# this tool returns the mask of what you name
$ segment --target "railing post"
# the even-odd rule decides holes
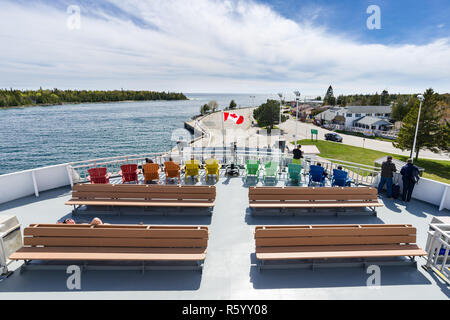
[[[35,175],[35,171],[33,171],[35,170],[31,171],[33,184],[35,193],[36,198],[37,197],[39,197],[39,192],[36,179]]]
[[[69,180],[71,187],[73,187],[73,181],[71,171],[71,166],[69,165],[67,165],[66,168],[68,174]]]
[[[443,193],[440,204],[439,209],[439,211],[442,211],[444,208],[445,204],[448,191],[449,187],[447,186],[446,186]]]

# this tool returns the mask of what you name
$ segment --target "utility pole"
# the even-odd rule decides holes
[[[411,155],[411,159],[413,160],[414,163],[414,158],[416,143],[418,131],[420,119],[421,109],[422,104],[424,100],[424,96],[423,95],[419,95],[418,98],[420,102],[418,115],[416,127],[414,139],[412,151]]]

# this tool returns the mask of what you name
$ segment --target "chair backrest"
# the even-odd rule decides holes
[[[322,179],[324,171],[324,168],[320,166],[315,165],[311,165],[310,167],[310,171],[309,172],[311,176],[314,181],[319,181]]]
[[[367,245],[414,244],[416,241],[416,229],[411,225],[387,225],[379,224],[375,225],[310,225],[288,226],[256,226],[254,236],[257,249],[265,247],[278,247],[319,246],[348,245]]]
[[[180,170],[180,168],[179,164],[176,163],[172,161],[166,161],[168,162],[164,162],[164,166],[166,171],[169,171]]]
[[[348,173],[346,171],[337,169],[333,169],[333,177],[336,179],[343,179],[343,180],[347,179]]]
[[[133,199],[138,200],[157,200],[190,201],[194,200],[196,201],[213,202],[216,197],[216,190],[215,186],[180,186],[158,185],[140,185],[126,184],[104,185],[78,184],[72,188],[72,199],[85,200],[100,200],[104,199],[129,200]]]
[[[220,167],[219,162],[218,160],[214,159],[209,159],[205,161],[205,164],[206,168],[211,169],[218,169]]]
[[[199,169],[199,164],[201,163],[197,160],[189,160],[187,161],[186,161],[185,165],[187,170],[195,170]]]
[[[86,224],[71,225],[63,224],[33,224],[24,229],[24,246],[31,246],[58,247],[102,247],[109,248],[113,247],[132,248],[206,248],[209,236],[208,228],[201,226],[157,226],[135,225],[97,225],[93,226]]]
[[[92,168],[88,170],[89,175],[92,177],[102,177],[106,176],[107,172],[107,168],[106,168],[100,167],[102,168]]]
[[[246,163],[246,167],[248,175],[249,174],[256,174],[259,168],[260,164],[259,160],[257,161],[256,162],[247,160]]]
[[[278,168],[278,162],[274,161],[271,161],[265,164],[265,169],[266,175],[274,175],[276,172]]]
[[[308,203],[312,201],[316,201],[320,203],[322,201],[344,201],[348,202],[357,201],[355,202],[367,201],[378,202],[377,194],[377,189],[372,187],[349,187],[345,188],[341,187],[329,187],[325,188],[309,187],[249,187],[249,199],[250,203],[258,203],[279,201],[283,201],[283,203]]]
[[[340,186],[345,186],[348,174],[346,171],[341,170],[337,169],[333,169],[333,176],[334,184]]]
[[[124,182],[133,181],[137,180],[137,164],[125,164],[127,165],[122,165],[121,168],[123,180]]]
[[[297,176],[301,173],[302,167],[301,165],[292,163],[290,164],[288,164],[288,171],[289,175],[293,175]]]
[[[96,184],[104,184],[108,183],[107,174],[107,168],[102,168],[104,167],[100,168],[93,168],[88,170],[90,181],[91,183]]]
[[[159,165],[155,163],[148,163],[143,165],[144,175],[145,180],[154,180],[158,178],[159,178],[159,174],[158,169],[159,171]]]

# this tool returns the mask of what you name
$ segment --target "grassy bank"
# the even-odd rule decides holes
[[[329,158],[373,166],[375,160],[384,156],[389,155],[398,160],[405,161],[409,157],[400,155],[386,153],[359,147],[344,145],[339,143],[326,141],[313,141],[306,139],[308,140],[300,140],[298,144],[305,145],[316,145],[320,151],[320,156],[324,158]],[[425,169],[423,177],[446,183],[450,183],[450,161],[442,160],[436,160],[420,159],[415,162],[416,165]]]

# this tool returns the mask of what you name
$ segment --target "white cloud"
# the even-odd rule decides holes
[[[425,45],[410,45],[392,46],[358,43],[351,39],[327,33],[326,29],[286,19],[266,6],[249,1],[179,0],[109,0],[113,4],[155,28],[142,28],[138,24],[97,11],[96,15],[103,19],[95,19],[82,8],[81,30],[70,31],[66,26],[67,14],[47,6],[21,6],[11,3],[1,4],[0,19],[0,39],[3,48],[0,52],[0,87],[42,87],[111,89],[120,88],[194,92],[290,92],[296,89],[311,95],[320,94],[332,83],[337,93],[372,92],[388,88],[390,92],[420,92],[431,86],[438,91],[447,91],[450,86],[450,45],[448,37]]]

